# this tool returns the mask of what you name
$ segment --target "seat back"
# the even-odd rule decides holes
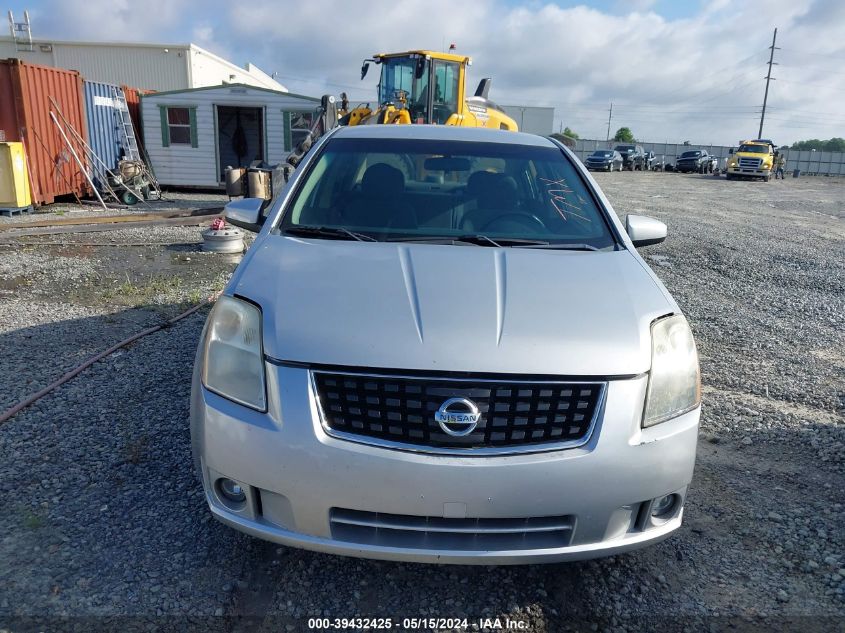
[[[367,168],[361,182],[361,191],[359,195],[350,200],[343,206],[342,215],[344,221],[354,227],[374,227],[382,228],[390,226],[403,227],[415,227],[412,211],[403,199],[405,188],[404,176],[400,170],[384,163],[377,163]]]
[[[465,213],[461,222],[461,229],[469,231],[482,231],[486,225],[501,216],[519,212],[517,183],[514,178],[503,174],[487,172],[476,172],[469,177],[467,184],[467,194],[476,196],[476,208]]]

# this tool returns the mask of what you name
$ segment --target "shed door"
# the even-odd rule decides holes
[[[263,107],[222,106],[217,105],[217,135],[219,165],[218,181],[223,182],[226,167],[247,167],[255,160],[263,161],[265,157],[265,132]]]

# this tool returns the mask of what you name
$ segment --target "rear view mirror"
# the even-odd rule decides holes
[[[361,68],[361,80],[363,80],[367,74],[367,73],[369,69],[369,62],[364,62]]]
[[[634,246],[638,248],[663,242],[667,236],[667,226],[662,222],[650,217],[637,215],[628,215],[626,218],[626,230]]]
[[[266,201],[261,198],[246,198],[233,201],[225,205],[223,214],[226,220],[232,224],[239,227],[252,232],[259,232],[265,219],[261,214],[262,206]]]
[[[465,171],[470,171],[470,161],[466,158],[440,157],[428,158],[424,161],[424,168],[428,171],[442,171],[446,172]]]

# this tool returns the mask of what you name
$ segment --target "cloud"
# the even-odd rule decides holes
[[[604,11],[586,6],[561,6],[553,2],[489,0],[461,3],[442,0],[406,0],[402,3],[373,1],[363,11],[358,3],[280,3],[275,0],[252,0],[248,7],[218,0],[148,0],[143,12],[156,20],[140,19],[130,0],[46,0],[53,15],[38,22],[64,38],[141,39],[151,41],[194,41],[240,65],[250,60],[297,92],[314,94],[348,92],[352,99],[373,100],[377,78],[372,71],[363,83],[358,80],[361,61],[374,53],[423,48],[439,50],[455,41],[459,51],[471,55],[470,88],[482,77],[493,77],[492,99],[502,103],[555,106],[558,122],[588,136],[605,136],[609,103],[614,102],[613,129],[627,125],[643,140],[730,143],[757,133],[772,29],[778,26],[778,50],[765,133],[780,143],[807,137],[845,136],[845,97],[842,64],[845,59],[845,4],[838,0],[760,0],[728,3],[720,0],[705,2],[682,19],[661,16],[662,3],[650,1],[624,3],[628,10]]]

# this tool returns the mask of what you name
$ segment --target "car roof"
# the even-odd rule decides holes
[[[538,135],[502,130],[483,128],[420,124],[408,125],[371,125],[345,126],[340,128],[332,134],[332,138],[395,139],[402,139],[482,142],[558,148],[550,139]]]

